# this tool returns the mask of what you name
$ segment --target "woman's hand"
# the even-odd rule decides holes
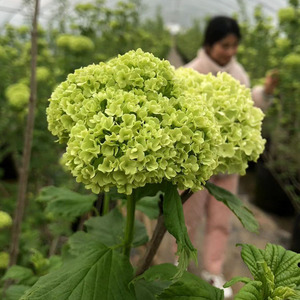
[[[279,82],[279,74],[278,70],[275,69],[273,70],[268,71],[265,79],[264,88],[264,93],[268,96],[269,96],[273,95],[274,91],[274,90],[277,86]]]

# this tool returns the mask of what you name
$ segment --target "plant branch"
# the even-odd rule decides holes
[[[39,8],[39,0],[35,0],[35,7],[32,25],[31,42],[31,67],[30,90],[30,95],[29,102],[28,106],[29,110],[27,118],[27,122],[25,132],[24,144],[22,162],[22,166],[19,173],[19,182],[17,203],[16,205],[12,230],[11,246],[10,251],[10,259],[9,266],[16,264],[19,251],[19,242],[21,227],[22,222],[26,204],[26,197],[28,181],[28,176],[31,153],[33,134],[36,99],[37,87],[36,76],[37,54],[37,23]]]
[[[161,212],[158,218],[156,226],[154,230],[154,232],[150,241],[147,248],[146,252],[139,262],[136,274],[136,276],[138,276],[142,274],[149,268],[154,257],[166,232],[166,228],[164,223],[164,219],[163,212]],[[189,198],[193,193],[189,190],[185,190],[181,195],[181,200],[183,205]]]

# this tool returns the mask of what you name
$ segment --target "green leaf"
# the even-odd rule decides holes
[[[14,280],[19,283],[21,283],[29,279],[34,276],[34,274],[32,270],[28,268],[16,265],[14,265],[7,270],[5,274],[2,278],[2,280],[6,280],[9,279]]]
[[[6,290],[5,295],[5,300],[19,300],[30,287],[31,286],[23,285],[12,285]]]
[[[273,273],[275,278],[275,286],[290,286],[294,285],[300,288],[300,254],[289,250],[285,249],[281,246],[268,243],[265,248],[264,255],[265,260]]]
[[[252,281],[248,283],[243,287],[240,290],[236,295],[234,299],[237,300],[264,300],[269,298],[264,298],[262,293],[261,290],[262,283],[259,281]]]
[[[70,246],[69,252],[73,255],[77,256],[90,249],[93,248],[101,247],[103,243],[96,238],[95,240],[95,236],[82,231],[78,231],[69,238],[68,243]]]
[[[96,201],[97,197],[96,195],[82,195],[65,188],[60,188],[52,186],[49,186],[42,189],[40,194],[36,200],[47,204],[46,211],[52,214],[57,217],[61,217],[69,219],[73,219],[91,210],[95,201]]]
[[[263,250],[259,249],[254,246],[247,244],[239,244],[237,245],[242,247],[241,256],[244,262],[245,262],[254,278],[260,280],[262,275],[264,271],[262,267],[262,265],[257,263],[258,261],[263,262],[264,258]]]
[[[272,296],[274,299],[289,299],[294,296],[296,296],[296,291],[289,287],[285,287],[279,286],[281,287],[276,288],[273,293]]]
[[[108,246],[112,246],[117,245],[122,243],[123,235],[124,218],[118,209],[114,209],[107,214],[103,216],[93,217],[86,221],[84,224],[86,226],[87,232],[99,241],[104,244]]]
[[[161,265],[152,266],[140,276],[133,281],[136,291],[137,299],[188,299],[222,300],[223,298],[223,290],[218,289],[196,276],[188,272],[184,271],[182,277],[178,278],[176,275],[178,271],[177,267],[171,264],[159,264]],[[155,293],[156,298],[146,298],[148,292],[151,293]],[[140,290],[142,290],[141,293],[144,297],[138,297]]]
[[[178,271],[177,267],[172,264],[164,263],[166,264],[162,264],[156,265],[151,267],[147,270],[141,275],[135,278],[132,283],[134,286],[136,293],[137,299],[156,299],[156,295],[160,294],[166,288],[171,285],[174,278]]]
[[[167,263],[163,263],[165,264],[161,264],[153,266],[146,270],[143,274],[136,278],[138,279],[143,278],[148,281],[160,280],[161,281],[167,281],[171,283],[175,274],[177,273],[178,269],[175,265]]]
[[[109,300],[122,299],[135,300],[134,291],[128,288],[133,276],[133,270],[128,260],[122,255],[114,250],[108,248],[103,245],[101,248],[94,249],[84,253],[73,260],[63,265],[60,269],[40,278],[38,282],[20,299],[23,300],[51,300],[55,299],[64,300],[108,299]]]
[[[146,279],[141,279],[137,281],[136,281],[134,285],[136,297],[137,299],[152,300],[157,300],[156,295],[160,294],[170,283],[163,282],[157,281],[151,282],[144,280]]]
[[[62,263],[62,257],[60,256],[54,255],[49,258],[49,268],[48,270],[49,272],[57,269],[61,267]]]
[[[146,215],[151,219],[157,219],[159,215],[160,211],[159,206],[159,201],[162,194],[161,192],[158,192],[155,196],[151,197],[149,196],[141,198],[136,204],[136,209],[142,212]]]
[[[165,187],[164,182],[163,183],[149,184],[147,184],[143,187],[138,188],[133,190],[133,196],[136,201],[138,201],[143,198],[146,197],[153,197],[157,196],[159,192],[165,191]]]
[[[287,250],[280,246],[279,245],[267,244],[265,250],[261,250],[252,245],[247,244],[243,244],[241,254],[244,261],[247,265],[256,282],[260,282],[259,291],[262,298],[257,299],[286,299],[287,295],[289,295],[288,299],[293,299],[297,294],[300,287],[300,254]],[[257,284],[255,287],[258,288]]]
[[[201,279],[193,274],[186,272],[184,272],[182,277],[180,278],[174,283],[167,288],[159,295],[158,295],[157,299],[162,300],[172,299],[173,300],[222,300],[224,299],[224,294],[223,290],[214,287],[205,281]]]
[[[169,233],[173,235],[176,239],[177,245],[177,251],[179,266],[178,264],[179,271],[178,276],[182,275],[182,272],[186,270],[189,263],[192,258],[197,263],[197,251],[192,244],[189,238],[186,227],[184,217],[182,203],[176,186],[169,182],[164,182],[164,194],[163,209],[165,225]]]
[[[103,216],[99,217],[94,217],[85,222],[85,225],[89,234],[95,239],[100,242],[108,246],[119,245],[123,243],[125,223],[125,219],[122,215],[117,208],[111,211],[107,214]],[[144,244],[148,241],[147,233],[144,225],[136,219],[135,224],[135,229],[133,243],[133,247],[137,247]]]
[[[251,281],[251,279],[247,277],[244,277],[238,276],[231,279],[231,280],[226,282],[224,285],[225,289],[227,287],[229,287],[233,285],[238,282],[241,282],[246,284],[247,283]]]
[[[147,233],[146,229],[143,223],[138,220],[135,220],[135,224],[134,235],[132,246],[135,247],[137,247],[143,245],[148,242],[149,239]]]
[[[211,195],[212,195],[219,201],[223,202],[237,217],[241,222],[244,227],[245,228],[251,232],[253,232],[258,233],[259,229],[259,225],[253,214],[248,208],[244,206],[241,200],[236,196],[230,192],[222,188],[217,186],[210,182],[207,182],[205,186]]]

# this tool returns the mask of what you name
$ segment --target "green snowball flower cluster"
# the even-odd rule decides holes
[[[78,182],[82,182],[95,193],[108,190],[115,185],[120,193],[131,194],[132,189],[141,187],[148,183],[159,183],[165,178],[182,189],[200,190],[217,169],[222,171],[224,166],[228,167],[228,159],[237,155],[236,164],[243,160],[245,168],[248,158],[256,158],[256,152],[262,151],[260,144],[256,145],[257,150],[252,149],[252,137],[257,144],[262,114],[258,109],[251,110],[253,105],[249,92],[229,76],[206,77],[194,72],[190,78],[186,78],[185,70],[175,71],[168,61],[161,60],[139,49],[117,57],[108,62],[79,69],[69,75],[66,81],[60,84],[52,94],[47,112],[49,130],[58,137],[59,141],[68,145],[63,160]],[[218,106],[224,108],[224,112],[217,113],[217,103],[218,99],[223,102]],[[235,127],[230,125],[231,120],[242,123]],[[249,127],[255,123],[257,132]],[[240,137],[244,141],[237,141]]]
[[[275,41],[275,43],[277,47],[278,48],[282,50],[287,50],[289,49],[291,45],[291,41],[287,38],[277,38]]]
[[[36,77],[38,82],[44,82],[48,81],[51,75],[50,70],[46,67],[40,66],[42,67],[37,67],[36,72]]]
[[[57,38],[56,43],[58,47],[65,48],[72,52],[77,53],[85,52],[87,51],[91,51],[95,48],[93,41],[89,38],[88,37],[79,35],[79,36],[64,34],[62,34]]]
[[[248,161],[256,161],[264,149],[265,140],[261,136],[261,130],[262,120],[264,115],[260,109],[253,106],[250,90],[226,73],[218,73],[216,77],[211,74],[205,75],[201,74],[191,69],[181,68],[177,70],[177,76],[181,78],[181,86],[185,93],[190,93],[205,98],[206,104],[211,106],[215,116],[215,120],[219,128],[222,139],[221,144],[217,146],[218,161],[218,165],[213,174],[224,173],[240,173],[242,176],[248,166]]]
[[[11,216],[7,213],[3,211],[0,210],[0,229],[11,226],[12,224],[12,220]]]
[[[288,22],[290,22],[296,19],[296,10],[292,7],[285,7],[287,8],[283,8],[278,11],[278,15],[279,21],[281,24]]]
[[[296,53],[290,53],[284,57],[282,61],[282,62],[286,67],[295,68],[299,68],[300,66],[300,54]]]
[[[5,94],[8,101],[11,106],[17,109],[23,109],[27,104],[29,100],[30,92],[30,91],[29,87],[25,84],[20,82],[20,83],[13,84],[7,87],[5,91]]]
[[[9,263],[9,254],[6,252],[2,252],[4,251],[0,252],[0,269],[6,269],[8,267]]]

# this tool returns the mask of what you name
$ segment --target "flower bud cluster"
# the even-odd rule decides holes
[[[261,127],[264,114],[259,108],[253,106],[250,90],[243,85],[240,85],[239,82],[227,73],[218,73],[216,77],[211,74],[205,75],[201,74],[191,69],[181,68],[177,70],[177,76],[180,76],[182,81],[180,85],[189,93],[196,95],[204,95],[207,104],[213,111],[217,128],[219,128],[221,136],[221,141],[216,150],[218,157],[218,165],[213,174],[224,173],[234,173],[245,174],[245,171],[248,166],[248,161],[256,161],[264,149],[265,140],[261,137]]]

